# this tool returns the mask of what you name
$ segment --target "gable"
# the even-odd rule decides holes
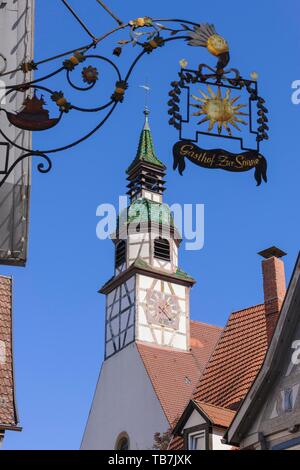
[[[277,377],[271,381],[270,388],[263,393],[263,405],[260,409],[254,422],[248,432],[252,434],[258,431],[266,435],[273,434],[292,427],[300,423],[300,363],[296,365],[294,357],[295,349],[291,348],[295,341],[299,341],[300,337],[300,303],[293,313],[299,318],[298,323],[293,335],[288,340],[285,349],[284,347],[279,355],[283,358],[278,364],[276,373]]]
[[[282,431],[291,428],[295,425],[300,423],[300,364],[298,364],[300,357],[296,348],[300,337],[300,258],[299,256],[290,284],[276,329],[263,365],[244,402],[228,432],[228,438],[230,442],[240,442],[244,437],[253,435],[259,431],[265,435]]]
[[[208,422],[204,418],[199,412],[198,410],[194,409],[191,414],[184,426],[182,430],[184,431],[184,430],[195,427],[201,425],[205,424]]]

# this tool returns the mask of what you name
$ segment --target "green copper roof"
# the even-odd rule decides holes
[[[144,127],[141,133],[137,152],[136,157],[128,168],[127,173],[139,162],[144,162],[156,165],[163,169],[167,167],[158,159],[155,153],[154,145],[153,143],[151,131],[149,126],[148,117],[149,112],[145,111],[146,118]]]
[[[190,279],[194,279],[184,271],[182,269],[178,268],[175,274],[178,278],[187,279],[187,280]]]
[[[140,258],[138,258],[134,261],[133,265],[138,268],[146,269],[152,272],[157,272],[157,269],[154,268],[148,263],[144,260]],[[194,284],[195,280],[192,277],[185,272],[178,268],[176,272],[175,273],[171,273],[172,277],[179,279],[182,279],[186,281],[193,282]]]
[[[137,223],[146,222],[150,221],[159,224],[163,224],[167,226],[174,227],[174,220],[170,208],[167,204],[151,201],[145,198],[140,198],[131,203],[131,204],[119,217],[119,221],[122,225],[125,223]]]

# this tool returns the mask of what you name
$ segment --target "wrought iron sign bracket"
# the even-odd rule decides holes
[[[153,19],[149,17],[141,17],[124,24],[116,17],[119,26],[97,38],[93,37],[92,43],[39,62],[30,61],[22,64],[18,70],[22,70],[25,75],[34,70],[40,69],[44,63],[69,55],[58,68],[47,74],[29,82],[7,87],[5,95],[6,99],[11,93],[25,93],[24,108],[16,114],[3,107],[0,108],[0,133],[9,152],[10,146],[21,150],[21,156],[9,165],[9,153],[6,154],[6,162],[1,168],[0,188],[19,162],[31,156],[44,159],[36,165],[39,172],[46,173],[52,168],[51,155],[71,148],[83,142],[97,132],[110,117],[118,105],[124,101],[130,78],[136,66],[143,57],[177,40],[185,41],[191,46],[205,47],[218,61],[215,69],[202,63],[197,70],[190,70],[183,66],[179,74],[179,80],[172,82],[169,104],[170,124],[178,130],[180,141],[185,142],[182,131],[182,123],[188,124],[191,119],[189,85],[198,83],[210,87],[216,85],[217,89],[238,90],[244,88],[249,92],[250,132],[257,135],[257,148],[251,151],[259,155],[260,142],[268,138],[267,112],[262,98],[258,96],[257,83],[253,80],[244,80],[236,69],[225,70],[230,59],[228,42],[215,31],[214,25],[196,23],[191,21],[176,19]],[[4,131],[1,123],[4,119],[17,128],[34,132],[42,132],[59,125],[73,111],[88,113],[104,113],[95,127],[74,141],[55,148],[37,150],[24,147],[12,141]],[[90,61],[108,64],[115,75],[115,83],[106,101],[91,108],[86,108],[69,101],[64,91],[52,89],[44,85],[60,74],[65,76],[66,83],[79,92],[86,92],[94,88],[99,81],[99,73],[97,68],[89,63]],[[118,58],[129,44],[139,46],[139,52],[123,76],[115,60],[95,53],[91,53],[91,49],[96,49],[101,42],[120,30],[129,30],[126,38],[119,40],[113,51],[114,57]],[[185,87],[189,96],[185,120],[179,108],[181,91]],[[260,124],[258,130],[252,129],[252,104],[255,100],[257,104]],[[44,94],[57,106],[57,117],[50,117],[48,110],[44,109],[45,103]],[[199,129],[193,142],[197,142],[200,134],[208,134],[216,137],[221,136],[220,121],[216,120],[218,126],[218,133],[213,133],[211,125],[208,132]],[[210,97],[222,108],[229,99],[213,92]],[[72,72],[82,66],[81,76],[83,84],[74,83]],[[229,131],[229,123],[237,127],[236,115],[231,120],[223,120],[222,125]],[[243,150],[243,138],[232,135],[231,130],[225,138],[240,140]],[[196,104],[192,105],[200,110],[198,115],[203,114],[203,105]],[[179,155],[178,164],[182,171],[184,158]],[[12,73],[5,71],[0,77]],[[266,179],[265,171],[259,173]],[[38,93],[43,94],[39,98]]]

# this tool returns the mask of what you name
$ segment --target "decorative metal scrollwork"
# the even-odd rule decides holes
[[[135,67],[145,54],[149,54],[176,40],[186,41],[190,46],[206,47],[209,52],[218,59],[216,69],[200,64],[198,72],[181,69],[179,82],[172,82],[169,105],[170,123],[181,131],[181,124],[183,120],[178,107],[180,91],[191,82],[209,83],[214,79],[219,85],[225,82],[232,87],[246,87],[250,94],[250,98],[257,101],[261,111],[260,119],[261,125],[257,135],[258,142],[266,138],[267,122],[263,99],[258,97],[256,84],[252,81],[243,80],[235,69],[224,70],[229,61],[229,48],[226,40],[217,34],[213,26],[179,19],[153,19],[149,17],[142,17],[123,23],[118,19],[118,26],[112,30],[98,38],[93,37],[93,41],[87,45],[41,62],[30,61],[22,64],[18,70],[22,70],[25,74],[34,70],[39,70],[44,63],[60,58],[64,59],[61,65],[55,70],[41,77],[26,83],[21,83],[14,86],[8,86],[5,96],[9,96],[13,92],[28,92],[23,109],[18,113],[14,114],[4,108],[0,108],[0,119],[6,117],[13,126],[32,131],[43,131],[56,126],[64,119],[74,111],[89,113],[105,112],[95,127],[85,134],[73,141],[56,148],[36,150],[23,147],[9,139],[0,126],[0,134],[8,144],[21,150],[25,153],[10,166],[6,166],[5,170],[1,172],[3,178],[0,182],[0,188],[9,175],[20,161],[31,156],[41,156],[48,165],[38,164],[38,170],[43,173],[50,171],[52,165],[49,155],[69,149],[81,143],[97,132],[109,118],[116,108],[118,104],[123,102],[131,75]],[[94,107],[86,108],[68,100],[64,90],[53,90],[43,85],[43,83],[60,74],[65,74],[68,85],[78,92],[86,92],[94,88],[101,80],[98,70],[95,66],[88,64],[89,60],[104,62],[110,66],[115,75],[115,82],[106,101]],[[124,76],[114,61],[107,57],[90,53],[91,49],[95,49],[102,41],[115,33],[127,29],[129,33],[127,37],[119,41],[112,52],[113,56],[119,57],[127,45],[137,46],[140,50]],[[48,111],[44,107],[45,103],[42,96],[38,97],[37,92],[46,93],[57,106],[58,116],[50,117]],[[76,83],[71,74],[82,65],[81,77],[83,85]]]

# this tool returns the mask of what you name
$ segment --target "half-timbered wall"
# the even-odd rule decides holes
[[[139,233],[135,234],[130,234],[128,239],[129,243],[128,254],[128,267],[135,262],[135,260],[139,258],[150,264],[151,256],[151,241],[149,233]]]
[[[110,293],[106,296],[106,321],[105,344],[105,358],[107,358],[124,348],[129,344],[133,342],[135,338],[135,276],[133,276],[124,283],[117,287]]]
[[[293,356],[296,350],[292,348],[292,343],[300,341],[300,321],[297,327],[294,331],[293,338],[290,343],[290,349],[281,352],[281,357],[286,359],[278,367],[278,378],[272,385],[271,392],[263,399],[261,410],[257,415],[255,420],[241,443],[242,448],[254,447],[260,450],[264,445],[270,450],[300,449],[300,364],[293,363]],[[264,435],[264,443],[259,441],[259,435]],[[299,309],[295,314],[299,318]]]
[[[157,269],[161,269],[163,271],[172,272],[176,272],[178,265],[178,248],[176,243],[173,238],[169,238],[170,248],[170,253],[171,257],[170,261],[165,261],[154,257],[154,243],[155,239],[159,237],[159,233],[155,231],[151,231],[150,233],[146,232],[146,233],[129,234],[128,239],[128,260],[127,267],[133,264],[135,260],[139,258],[146,262],[151,266]]]

